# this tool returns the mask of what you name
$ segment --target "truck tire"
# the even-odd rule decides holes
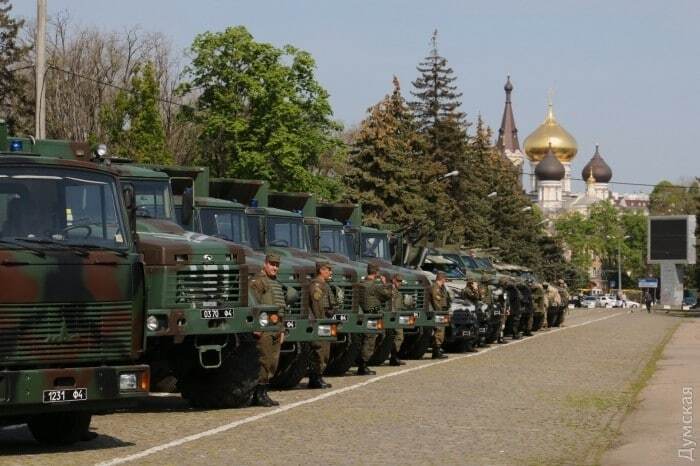
[[[416,335],[407,335],[401,348],[400,356],[405,359],[422,359],[424,355],[428,350],[431,345],[432,337],[432,329],[428,328],[421,328],[419,333]]]
[[[442,345],[446,352],[455,353],[460,353],[471,352],[475,350],[475,340],[472,338],[457,337],[452,341],[448,343],[446,342]]]
[[[368,364],[372,366],[378,366],[383,364],[390,357],[392,349],[394,346],[395,330],[386,330],[384,335],[380,335],[377,339],[374,352]]]
[[[91,420],[91,413],[87,412],[61,412],[57,413],[50,413],[40,414],[30,417],[28,421],[28,427],[34,437],[39,443],[47,445],[69,445],[79,441],[89,439],[89,428]]]
[[[356,361],[360,354],[361,348],[360,339],[360,335],[354,334],[348,336],[347,341],[340,343],[335,343],[331,345],[331,355],[324,373],[326,375],[333,375],[337,376],[345,374],[351,367],[355,365]]]
[[[259,356],[255,343],[251,338],[239,342],[238,347],[231,342],[221,350],[222,365],[216,369],[204,369],[198,364],[178,381],[178,386],[183,398],[187,399],[194,408],[205,409],[236,408],[246,406],[250,403],[255,388],[258,383],[260,369]]]
[[[311,346],[307,343],[296,343],[296,349],[292,352],[284,352],[280,353],[280,357],[276,373],[270,381],[271,386],[276,389],[291,389],[297,387],[301,380],[307,375],[309,366]]]

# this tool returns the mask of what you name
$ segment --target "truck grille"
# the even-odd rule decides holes
[[[0,305],[0,365],[29,363],[100,362],[117,360],[130,357],[132,342],[132,322],[133,318],[132,301],[120,302],[77,304],[52,304]]]
[[[213,301],[224,302],[232,304],[240,304],[240,277],[239,270],[235,269],[224,269],[222,268],[210,270],[208,268],[192,266],[189,270],[181,270],[177,272],[175,299],[178,304],[184,303],[191,304],[206,301]]]
[[[346,285],[339,286],[342,288],[344,296],[343,301],[343,305],[342,303],[341,309],[346,312],[351,312],[353,309],[353,288],[351,284]]]
[[[421,287],[415,288],[408,286],[400,288],[400,292],[405,295],[412,295],[416,304],[413,309],[425,309],[425,289]]]

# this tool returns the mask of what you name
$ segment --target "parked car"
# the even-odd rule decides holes
[[[586,308],[593,308],[597,307],[598,303],[598,298],[595,296],[584,296],[581,300],[581,307]]]
[[[614,306],[612,307],[621,308],[638,308],[640,307],[640,303],[627,299],[617,299]]]
[[[598,305],[601,307],[610,308],[615,307],[616,301],[617,303],[617,298],[614,297],[610,295],[604,295],[598,297]]]

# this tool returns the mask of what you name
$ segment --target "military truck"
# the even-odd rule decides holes
[[[257,180],[245,180],[217,178],[210,181],[210,194],[216,198],[239,201],[247,205],[246,212],[251,235],[251,246],[257,250],[273,251],[285,257],[318,261],[319,257],[312,253],[305,231],[302,213],[268,206],[269,190],[266,182]],[[331,345],[331,355],[326,370],[327,375],[341,375],[348,371],[355,363],[360,350],[356,335],[367,333],[376,334],[383,333],[384,323],[380,314],[360,313],[358,300],[356,295],[360,279],[356,269],[345,264],[331,261],[333,268],[333,276],[330,286],[334,291],[340,307],[339,311],[334,317],[337,322],[337,340]],[[308,309],[308,295],[303,303],[304,309]]]
[[[264,257],[262,251],[253,249],[252,237],[243,204],[209,196],[209,173],[207,168],[199,167],[187,167],[159,166],[154,168],[169,174],[174,195],[178,221],[186,230],[198,232],[230,241],[241,247],[250,278],[262,268]],[[309,320],[307,285],[315,274],[315,263],[307,259],[287,255],[280,265],[278,272],[278,279],[285,290],[287,306],[284,317],[284,340],[276,373],[270,384],[276,388],[285,389],[296,387],[307,372],[311,341],[337,341],[337,323],[335,319]],[[183,201],[192,205],[192,215],[183,216]],[[254,299],[251,294],[247,299]]]
[[[83,162],[69,161],[37,156],[46,152],[46,140],[28,147],[26,139],[8,138],[5,123],[0,122],[0,300],[0,425],[26,422],[37,441],[48,444],[68,444],[89,438],[91,415],[130,406],[149,393],[149,367],[138,363],[144,349],[144,265],[135,246],[135,240],[127,211],[134,208],[132,190],[122,187],[113,171]],[[72,150],[83,150],[75,145]]]
[[[413,297],[408,299],[412,306],[416,320],[414,329],[404,329],[404,342],[401,349],[401,356],[408,359],[420,359],[428,350],[431,344],[433,330],[437,327],[445,327],[451,325],[449,312],[436,312],[429,306],[429,296],[430,284],[423,275],[418,273],[414,270],[395,265],[391,259],[402,256],[400,250],[392,254],[391,239],[388,231],[362,226],[361,207],[350,203],[322,203],[317,206],[318,217],[330,219],[343,223],[346,235],[352,246],[347,249],[352,260],[367,263],[374,263],[378,265],[384,274],[399,273],[410,280],[410,284],[402,288],[402,294]],[[462,321],[455,324],[462,325]]]
[[[302,213],[307,236],[310,246],[310,251],[317,257],[354,268],[358,277],[365,277],[367,270],[367,263],[351,260],[349,250],[352,238],[347,236],[341,223],[330,219],[318,217],[316,199],[309,193],[269,192],[269,205]],[[414,313],[416,289],[425,286],[412,275],[404,278],[401,290],[403,296],[404,308],[400,310],[393,310],[390,302],[384,303],[381,307],[382,320],[384,324],[384,333],[377,338],[375,350],[369,362],[370,365],[379,365],[389,358],[393,346],[396,329],[400,328],[410,331],[415,328],[415,317]],[[381,273],[391,280],[392,270],[380,269]]]
[[[282,331],[282,316],[274,306],[247,306],[247,266],[243,263],[244,252],[241,248],[219,239],[186,231],[176,223],[168,174],[133,165],[129,159],[109,157],[105,146],[90,150],[86,145],[52,140],[41,154],[59,158],[88,161],[97,166],[109,166],[117,175],[121,184],[134,193],[133,217],[135,245],[145,264],[145,312],[140,323],[145,327],[146,345],[142,360],[151,366],[152,384],[157,386],[173,380],[160,389],[176,390],[195,407],[206,408],[241,407],[250,402],[259,374],[257,351],[252,331]],[[29,151],[34,152],[32,140],[24,140]],[[85,227],[80,229],[85,236],[91,235]]]

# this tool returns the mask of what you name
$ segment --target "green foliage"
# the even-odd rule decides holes
[[[425,172],[435,172],[419,164],[423,143],[422,139],[416,130],[415,122],[401,94],[398,80],[394,78],[394,91],[368,110],[369,115],[361,124],[352,146],[348,172],[344,179],[352,202],[361,202],[363,209],[363,219],[367,225],[374,226],[385,224],[405,225],[426,220],[429,208],[425,195],[425,185],[433,182],[425,177]]]
[[[650,194],[650,215],[672,215],[693,214],[695,211],[695,200],[700,190],[700,185],[697,180],[689,187],[683,187],[665,180],[658,183],[654,188]]]
[[[120,91],[116,96],[112,106],[102,109],[101,120],[109,139],[110,151],[114,154],[128,157],[140,163],[169,164],[173,162],[172,157],[166,149],[165,134],[158,104],[159,98],[159,87],[153,64],[149,62],[133,78],[131,84],[131,92]]]
[[[289,45],[279,48],[267,43],[256,42],[243,26],[227,28],[224,32],[206,32],[197,36],[191,47],[192,61],[187,71],[192,81],[183,85],[182,92],[196,91],[199,95],[196,109],[190,117],[203,128],[199,137],[202,161],[210,167],[214,175],[269,180],[273,189],[316,192],[323,197],[336,197],[340,188],[335,180],[313,173],[322,154],[332,152],[341,144],[335,134],[339,125],[333,121],[327,93],[314,78],[315,62],[310,54]]]
[[[31,112],[29,99],[24,91],[26,87],[26,79],[22,73],[16,72],[26,56],[29,48],[21,45],[18,38],[19,33],[24,24],[24,20],[18,20],[10,16],[12,6],[8,0],[0,0],[0,109],[12,109],[12,113],[4,114],[0,113],[0,118],[4,118],[8,123],[11,132],[15,131],[19,120],[27,117]]]

